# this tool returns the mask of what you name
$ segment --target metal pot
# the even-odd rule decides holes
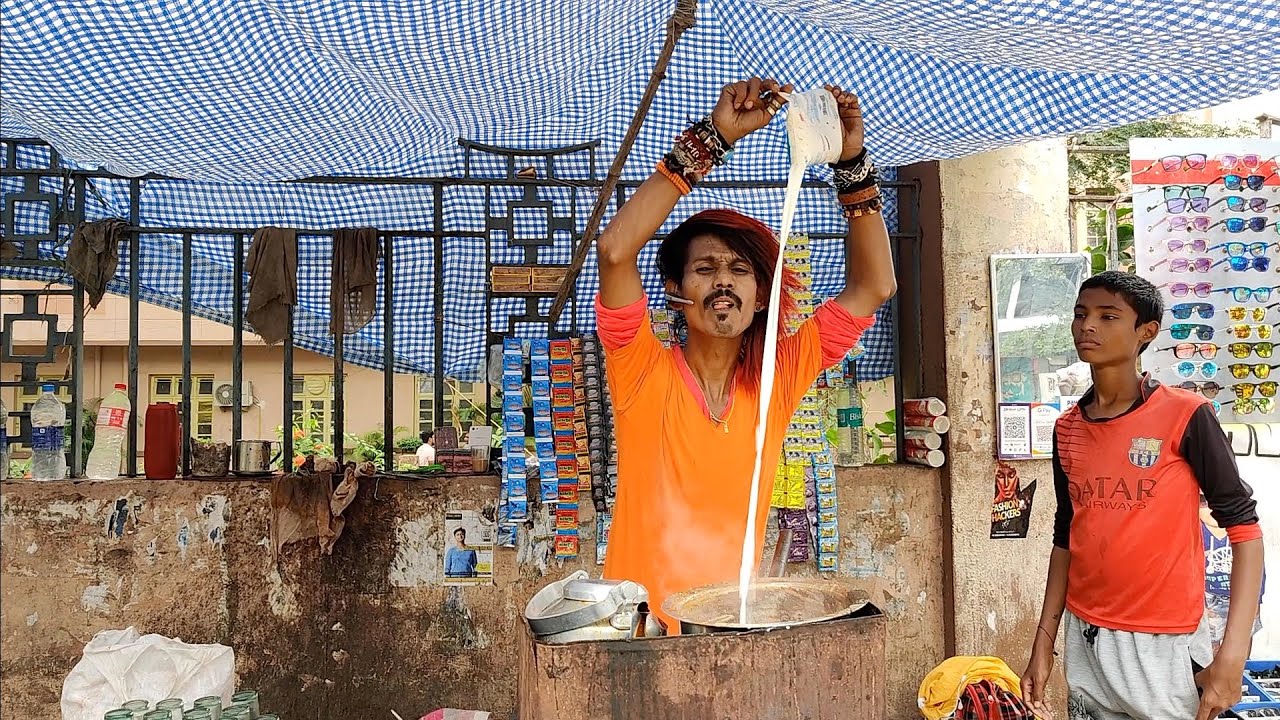
[[[526,606],[525,617],[530,629],[540,642],[552,644],[585,641],[625,640],[630,638],[661,636],[664,632],[659,620],[649,613],[647,604],[648,594],[644,587],[635,582],[591,579],[585,571],[579,570],[560,581],[552,582],[535,594]]]
[[[278,460],[283,449],[281,443],[268,440],[240,440],[235,443],[235,474],[246,474],[257,475],[270,473],[273,465]],[[273,455],[273,446],[280,446]]]
[[[769,578],[754,580],[749,591],[747,621],[741,623],[739,586],[736,582],[700,587],[669,596],[661,607],[665,614],[679,621],[681,634],[718,633],[789,627],[841,619],[854,615],[868,604],[867,595],[846,581],[802,578]]]

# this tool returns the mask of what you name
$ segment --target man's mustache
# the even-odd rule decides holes
[[[727,298],[733,301],[736,307],[742,307],[742,301],[738,296],[728,289],[723,289],[712,293],[705,298],[703,303],[705,309],[710,309],[713,303],[722,298]]]

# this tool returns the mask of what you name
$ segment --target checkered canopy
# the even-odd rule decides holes
[[[44,138],[76,165],[130,175],[156,173],[182,179],[144,184],[140,223],[147,227],[291,225],[315,230],[366,224],[389,231],[432,228],[435,200],[429,187],[279,184],[272,181],[327,175],[457,177],[462,171],[459,137],[502,146],[544,149],[600,139],[600,164],[607,165],[620,143],[661,46],[672,0],[492,0],[488,2],[364,2],[360,0],[6,0],[0,14],[0,136]],[[1280,87],[1280,4],[1272,2],[1133,0],[1019,0],[956,2],[837,0],[700,0],[696,26],[683,36],[624,173],[629,180],[643,177],[684,124],[708,110],[722,84],[749,75],[772,76],[808,89],[830,81],[855,89],[862,98],[873,156],[882,167],[958,155],[1220,103]],[[396,245],[396,359],[401,370],[476,377],[483,354],[484,239],[448,238],[442,260],[446,293],[444,358],[433,358],[431,292],[434,263],[431,240],[408,238]],[[326,352],[328,239],[302,237],[297,342]],[[232,264],[229,238],[203,236],[195,248],[193,307],[201,316],[228,322]],[[717,172],[717,180],[783,180],[787,158],[782,122],[742,141],[732,165]],[[142,297],[177,308],[182,284],[178,236],[147,235],[142,244]],[[696,190],[677,211],[676,221],[705,206],[731,206],[777,225],[780,190]],[[441,212],[448,231],[484,229],[482,191],[449,187]],[[838,232],[841,224],[829,194],[814,190],[803,200],[797,227],[812,232]],[[838,241],[815,244],[815,286],[820,295],[838,291],[843,257]],[[891,371],[891,329],[885,321],[868,338],[863,377],[883,377]],[[376,320],[345,344],[352,361],[379,367],[383,329]],[[98,182],[89,217],[128,216],[123,184]],[[580,230],[594,198],[581,192],[556,198],[559,208],[572,201]],[[589,299],[598,275],[588,266],[577,289]],[[588,301],[576,311],[580,327],[592,324]],[[112,291],[125,291],[126,254]],[[659,290],[651,263],[645,267],[652,296]],[[566,262],[568,242],[545,261]],[[5,179],[5,194],[20,190],[20,180]],[[581,165],[563,169],[584,178]]]

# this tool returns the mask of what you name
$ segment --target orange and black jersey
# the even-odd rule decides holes
[[[1198,501],[1202,492],[1219,526],[1226,529],[1233,543],[1261,537],[1252,490],[1241,478],[1230,445],[1210,405],[1201,395],[1159,384],[1145,376],[1140,397],[1129,410],[1113,418],[1093,419],[1082,410],[1092,401],[1092,389],[1076,406],[1060,417],[1055,428],[1053,461],[1057,502],[1053,544],[1071,551],[1066,607],[1086,622],[1109,629],[1148,633],[1187,633],[1196,630],[1204,609],[1204,561]]]

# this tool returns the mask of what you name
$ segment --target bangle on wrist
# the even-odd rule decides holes
[[[856,156],[850,159],[831,164],[833,171],[832,182],[838,194],[843,195],[877,185],[879,181],[877,169],[868,157],[867,149],[864,147]]]
[[[692,124],[676,138],[671,150],[660,163],[659,171],[687,195],[695,184],[711,172],[714,167],[725,165],[732,157],[733,147],[716,127],[709,115]]]
[[[665,158],[657,163],[656,167],[656,171],[662,175],[675,186],[682,195],[688,195],[691,191],[691,186],[684,176],[677,170],[673,170],[670,165],[667,158]]]

